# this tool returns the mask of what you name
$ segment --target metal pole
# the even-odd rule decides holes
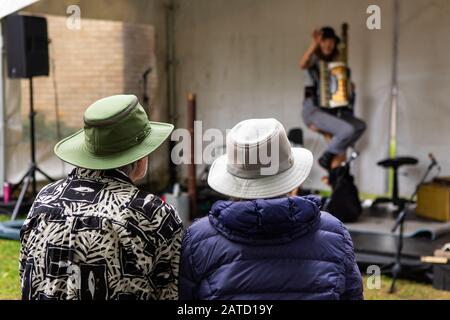
[[[36,152],[35,143],[35,116],[34,107],[33,90],[33,86],[32,77],[29,77],[29,101],[30,109],[29,113],[30,129],[30,142],[31,164],[31,168],[32,190],[32,195],[33,197],[37,195],[36,176],[35,170],[36,166],[36,159],[35,150]]]
[[[151,118],[150,101],[149,95],[148,95],[147,91],[148,77],[151,72],[152,72],[152,68],[150,67],[146,69],[142,75],[143,85],[142,98],[144,110],[145,110],[149,119]],[[146,177],[146,180],[147,188],[151,188],[151,163],[152,162],[148,161]]]
[[[393,41],[393,52],[392,63],[393,61],[391,84],[391,100],[390,109],[389,150],[389,154],[390,158],[394,158],[396,155],[397,132],[398,104],[398,52],[399,30],[399,0],[394,0],[394,7],[393,24],[394,28]],[[389,171],[388,183],[389,195],[392,191],[393,187],[393,171],[391,168]]]
[[[30,183],[30,179],[32,179],[32,174],[34,174],[30,171],[24,179],[23,186],[19,195],[19,197],[13,210],[12,216],[11,217],[11,221],[17,220],[16,219],[19,213],[19,210],[23,202],[25,195]]]
[[[188,192],[190,200],[190,220],[193,221],[197,214],[197,201],[196,178],[195,153],[195,145],[194,124],[196,117],[196,98],[195,94],[189,93],[187,99],[187,103],[188,107],[187,114],[187,127],[190,134],[190,161],[188,167]]]
[[[6,142],[5,135],[6,132],[5,127],[5,114],[4,91],[4,84],[5,78],[4,80],[3,65],[4,58],[3,51],[3,40],[1,27],[2,25],[0,22],[0,196],[4,197],[3,196],[3,185],[6,180],[5,173],[6,173],[5,166],[6,159],[5,155],[6,153],[5,151],[6,147],[5,140]]]
[[[169,118],[169,122],[175,124],[177,120],[175,115],[176,103],[176,68],[175,45],[174,31],[175,29],[175,6],[176,8],[175,0],[170,0],[166,10],[166,61],[167,83],[167,99]],[[171,160],[169,163],[169,177],[170,185],[174,185],[177,180],[176,166]],[[170,140],[169,143],[169,157],[171,152],[171,151],[175,145],[175,142]]]

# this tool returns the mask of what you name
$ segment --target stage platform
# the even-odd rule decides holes
[[[363,213],[359,220],[355,223],[346,223],[353,240],[356,256],[359,265],[362,271],[366,270],[367,266],[372,265],[378,265],[382,267],[394,261],[394,257],[397,249],[398,229],[395,234],[391,234],[391,229],[394,224],[395,218],[392,211],[387,208],[379,208],[375,209],[365,208]],[[420,262],[420,257],[426,255],[433,255],[434,251],[450,241],[450,224],[423,219],[416,216],[413,210],[410,210],[406,216],[405,225],[405,234],[402,253],[402,261],[405,267],[403,277],[430,282],[432,279],[432,269],[430,264],[424,264]]]

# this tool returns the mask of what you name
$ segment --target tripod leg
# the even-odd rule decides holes
[[[13,221],[16,219],[23,201],[25,194],[29,186],[31,178],[31,171],[30,174],[26,177],[25,177],[23,186],[18,199],[14,208],[13,213],[11,217],[11,221]]]
[[[393,277],[389,293],[394,293],[395,291],[395,284],[398,277],[402,269],[401,258],[402,251],[403,245],[403,239],[404,223],[405,215],[402,215],[399,226],[399,230],[398,241],[396,256],[396,261],[392,268],[392,275]],[[402,214],[403,208],[400,208],[400,214]]]
[[[390,288],[389,293],[392,293],[391,294],[395,292],[395,284],[397,280],[401,270],[401,266],[400,262],[396,262],[392,269],[392,276],[393,276]]]
[[[56,180],[52,178],[47,174],[40,169],[41,168],[36,167],[36,170],[41,174],[48,180],[51,182],[53,182]]]
[[[395,279],[394,277],[391,283],[390,290],[389,288],[389,293],[391,294],[395,293],[395,285],[397,278],[396,276]]]
[[[29,175],[30,174],[31,166],[27,171],[22,177],[19,182],[13,185],[11,189],[11,193],[15,191],[18,187],[19,186],[20,186]]]
[[[35,197],[37,194],[37,189],[36,174],[35,170],[32,170],[31,176],[32,192],[32,197]]]

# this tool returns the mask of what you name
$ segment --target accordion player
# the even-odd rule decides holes
[[[305,124],[310,128],[324,134],[327,138],[328,146],[324,153],[318,158],[319,165],[328,171],[338,166],[345,160],[347,149],[355,144],[364,132],[366,127],[364,121],[355,117],[352,109],[354,97],[347,60],[347,34],[348,28],[347,24],[342,24],[342,40],[335,33],[332,27],[324,27],[319,30],[314,30],[312,43],[300,60],[300,68],[306,71],[305,91],[302,114]]]

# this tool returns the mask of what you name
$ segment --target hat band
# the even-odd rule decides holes
[[[273,163],[268,165],[269,166],[264,166],[260,164],[243,164],[227,163],[227,171],[231,174],[237,177],[247,179],[256,179],[265,177],[270,176],[278,175],[292,167],[294,162],[291,154],[288,158],[283,161],[279,162],[278,167],[274,167]],[[250,166],[253,166],[257,168],[250,169]],[[275,170],[275,172],[272,171]]]
[[[128,137],[119,141],[114,141],[114,143],[105,143],[94,139],[95,145],[87,139],[85,139],[86,150],[95,155],[104,156],[124,151],[133,147],[141,143],[151,132],[151,127],[149,122],[147,122],[143,129],[134,137]],[[102,130],[97,128],[93,128],[93,130]]]

